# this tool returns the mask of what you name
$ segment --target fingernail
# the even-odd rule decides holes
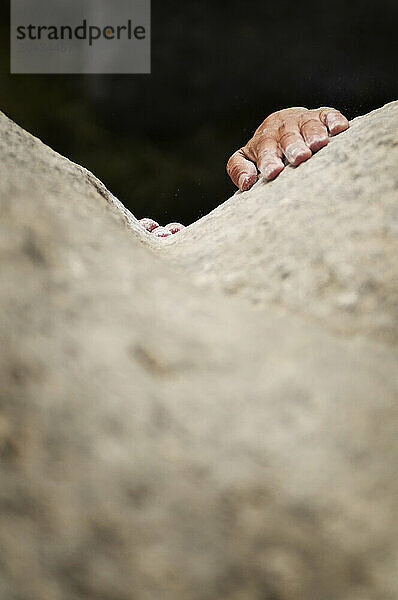
[[[238,187],[243,191],[245,191],[249,188],[250,184],[250,180],[248,176],[249,175],[243,174],[239,177],[238,183]]]

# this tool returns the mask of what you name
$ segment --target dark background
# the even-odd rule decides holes
[[[350,119],[398,98],[397,58],[398,2],[393,0],[343,2],[339,0],[297,2],[283,1],[232,1],[228,3],[152,0],[152,74],[131,76],[30,76],[9,74],[9,1],[0,0],[1,20],[1,111],[61,153],[92,170],[137,217],[150,216],[162,222],[177,220],[188,224],[224,201],[235,189],[225,174],[225,163],[232,152],[244,144],[268,113],[290,106],[336,106]]]

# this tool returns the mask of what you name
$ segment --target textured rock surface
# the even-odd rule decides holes
[[[94,176],[52,151],[1,115],[0,120],[0,343],[0,597],[9,600],[302,600],[394,600],[398,594],[398,479],[395,472],[398,459],[397,281],[397,103],[355,121],[351,129],[301,168],[288,170],[272,184],[258,183],[252,192],[240,194],[170,240],[153,240]]]
[[[318,318],[328,327],[349,333],[362,332],[398,344],[398,159],[398,101],[365,116],[355,119],[348,131],[332,139],[327,148],[297,169],[289,167],[272,183],[261,181],[250,192],[240,193],[189,228],[178,237],[170,253],[199,283],[212,284],[231,294],[238,293],[263,308],[270,303],[284,306],[292,311]]]

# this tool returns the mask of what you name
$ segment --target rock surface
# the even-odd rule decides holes
[[[154,240],[91,173],[62,157],[0,115],[0,341],[0,599],[17,600],[383,600],[397,599],[398,523],[398,355],[397,350],[398,102],[353,121],[352,127],[302,167],[286,170],[274,183],[259,182],[252,191],[234,196],[212,213],[171,238]]]
[[[272,183],[258,182],[250,192],[240,193],[189,228],[179,236],[170,253],[197,282],[216,285],[227,293],[243,295],[264,309],[269,303],[283,306],[294,312],[317,318],[327,327],[349,334],[360,332],[397,345],[398,341],[398,162],[398,101],[368,115],[355,119],[348,131],[330,140],[330,144],[311,160],[296,169],[289,167]]]

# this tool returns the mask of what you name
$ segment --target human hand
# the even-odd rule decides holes
[[[291,165],[296,166],[311,157],[313,153],[326,146],[329,140],[329,135],[335,135],[349,128],[349,122],[338,110],[326,107],[311,110],[299,107],[295,107],[278,111],[268,116],[256,131],[247,144],[232,155],[227,164],[227,171],[232,180],[240,190],[245,191],[251,188],[258,178],[257,169],[266,180],[272,180],[284,169],[285,165],[282,160],[283,155]]]
[[[160,224],[150,218],[145,217],[139,220],[140,223],[144,228],[147,232],[152,233],[157,237],[165,238],[178,232],[185,228],[183,224],[177,223],[171,223],[163,227],[158,225]]]

